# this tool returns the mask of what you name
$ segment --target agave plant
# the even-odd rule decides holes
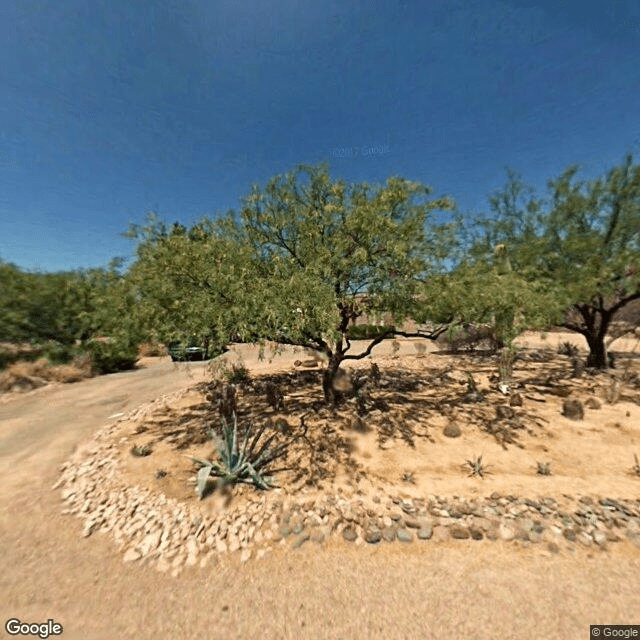
[[[197,475],[197,491],[201,500],[204,496],[209,475],[222,477],[222,484],[248,483],[262,489],[266,489],[277,486],[271,483],[271,477],[263,475],[266,467],[277,458],[282,456],[286,447],[282,444],[271,452],[268,448],[278,433],[274,433],[256,452],[256,446],[267,425],[263,425],[258,431],[249,445],[249,426],[245,430],[242,445],[238,448],[237,425],[237,417],[234,411],[233,416],[233,427],[227,427],[226,419],[222,418],[224,438],[221,439],[210,430],[209,434],[216,443],[222,462],[222,466],[210,461],[191,458],[196,463],[201,465]],[[287,469],[277,469],[269,473],[273,473]]]
[[[567,356],[571,357],[575,357],[578,355],[579,351],[578,347],[570,342],[565,340],[558,348],[558,354]]]
[[[482,456],[478,456],[475,460],[467,460],[466,464],[471,472],[468,477],[478,476],[484,479],[484,475],[489,475],[488,467],[482,462]]]

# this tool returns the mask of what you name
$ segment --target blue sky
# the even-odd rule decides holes
[[[595,178],[622,161],[628,150],[640,161],[640,2],[516,2],[399,0],[384,3],[346,0],[222,1],[174,0],[152,3],[111,0],[63,0],[47,2],[13,0],[0,5],[0,257],[25,269],[51,271],[106,265],[113,256],[132,256],[135,244],[119,236],[131,222],[142,223],[148,211],[155,210],[163,220],[191,225],[199,218],[238,209],[252,182],[261,184],[301,163],[329,162],[332,178],[377,184],[394,174],[435,187],[435,195],[452,195],[466,212],[486,210],[487,195],[506,184],[505,166],[513,167],[544,196],[547,181],[575,162],[583,167],[582,178]]]

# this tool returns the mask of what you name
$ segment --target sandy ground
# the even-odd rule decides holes
[[[52,619],[64,626],[64,638],[328,638],[588,638],[589,624],[640,624],[640,549],[625,540],[604,551],[579,549],[550,554],[541,545],[523,548],[513,543],[474,541],[356,547],[338,539],[297,549],[277,548],[259,560],[204,569],[188,569],[177,578],[157,573],[152,567],[124,564],[106,534],[82,538],[82,520],[62,515],[59,491],[52,491],[60,465],[110,417],[207,378],[205,364],[175,365],[165,359],[148,359],[139,370],[18,394],[0,404],[0,534],[4,564],[0,579],[1,622],[13,617],[29,623]],[[383,483],[392,484],[405,468],[416,473],[417,483],[401,489],[419,494],[486,496],[496,490],[527,496],[563,494],[640,498],[640,480],[628,475],[633,450],[640,454],[640,406],[625,399],[587,413],[578,424],[560,415],[561,396],[542,403],[532,400],[524,406],[549,421],[545,430],[522,436],[523,449],[510,445],[506,452],[492,436],[465,422],[465,412],[453,416],[463,430],[462,438],[443,440],[440,422],[427,416],[433,441],[426,439],[413,449],[400,437],[391,436],[382,451],[372,436],[355,435],[352,455]],[[444,366],[448,356],[429,354],[419,359],[413,341],[402,341],[395,360],[389,343],[376,348],[370,361],[417,371]],[[242,360],[254,375],[293,370],[293,361],[307,356],[289,350],[270,361],[258,362],[254,348],[242,344],[224,357],[228,362]],[[495,472],[482,481],[459,472],[460,462],[481,452]],[[521,344],[554,349],[567,338],[584,348],[576,335],[550,334],[544,342],[536,335],[526,335]],[[557,475],[542,478],[535,474],[535,460],[549,460]],[[603,391],[584,380],[578,397],[596,397]],[[458,360],[453,361],[453,374],[478,366]],[[629,354],[637,345],[630,341],[622,346]],[[488,384],[479,372],[480,387]]]

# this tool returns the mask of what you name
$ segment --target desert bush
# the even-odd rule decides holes
[[[47,380],[47,371],[50,365],[47,359],[41,358],[34,362],[19,361],[11,364],[0,374],[0,391],[5,392],[10,391],[17,387],[24,390],[37,388],[46,384]]]
[[[245,365],[241,364],[233,364],[230,370],[226,369],[224,373],[225,378],[231,383],[235,384],[239,383],[248,382],[251,380],[250,374],[248,369]]]
[[[57,382],[68,383],[77,382],[92,376],[92,372],[90,363],[86,366],[74,364],[66,364],[54,366],[51,366],[49,372],[51,380],[55,380]]]
[[[209,461],[192,458],[195,463],[201,465],[197,475],[197,492],[201,499],[205,496],[208,480],[211,475],[222,477],[222,484],[248,483],[262,489],[268,489],[276,486],[271,483],[272,477],[264,475],[269,464],[285,453],[286,445],[281,445],[271,452],[268,447],[278,433],[273,433],[257,451],[256,447],[267,425],[263,425],[257,432],[249,445],[249,425],[245,429],[242,445],[238,448],[237,427],[237,418],[234,412],[233,417],[233,427],[228,427],[223,417],[223,428],[224,438],[220,439],[210,430],[210,435],[216,443],[221,460],[221,465]],[[279,469],[268,472],[273,473],[286,469]]]
[[[115,340],[110,342],[106,342],[95,340],[91,340],[86,343],[84,347],[91,356],[93,370],[101,374],[106,374],[129,370],[133,369],[138,358],[137,351],[137,347],[122,341]]]
[[[551,475],[550,464],[551,463],[537,462],[537,474],[540,475],[544,475],[546,476]]]
[[[53,364],[68,364],[75,356],[79,354],[79,349],[75,345],[65,344],[55,341],[48,341],[43,347],[43,355]]]

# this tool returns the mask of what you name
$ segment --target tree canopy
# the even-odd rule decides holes
[[[330,181],[327,164],[315,166],[302,165],[288,174],[271,179],[264,189],[253,184],[238,215],[233,211],[215,222],[204,219],[190,233],[176,227],[168,234],[165,226],[152,217],[146,228],[132,226],[127,235],[141,240],[137,250],[138,259],[130,272],[141,297],[140,310],[160,332],[181,330],[204,335],[209,331],[222,343],[235,333],[243,340],[264,343],[267,339],[322,351],[330,359],[324,384],[325,398],[332,400],[331,382],[342,360],[365,357],[385,337],[408,334],[389,328],[374,339],[363,354],[349,354],[348,327],[365,312],[376,317],[390,311],[399,325],[409,316],[415,319],[424,314],[425,305],[418,298],[427,275],[441,271],[453,240],[454,224],[426,225],[432,211],[454,209],[452,198],[423,199],[431,194],[431,188],[394,176],[382,187]],[[413,334],[434,338],[431,332]],[[306,184],[300,180],[302,173],[309,178]]]
[[[580,168],[573,164],[557,178],[548,182],[550,197],[546,202],[533,196],[523,207],[519,203],[524,195],[533,193],[516,172],[510,171],[507,184],[503,191],[493,195],[490,200],[494,215],[476,220],[476,229],[482,229],[475,237],[470,249],[470,262],[497,263],[493,248],[500,243],[506,247],[511,268],[529,283],[539,283],[549,294],[548,321],[584,335],[590,347],[589,365],[601,368],[608,366],[604,340],[607,329],[616,312],[633,300],[640,298],[640,167],[633,164],[632,154],[628,154],[624,162],[610,170],[607,175],[587,182],[574,180]]]

